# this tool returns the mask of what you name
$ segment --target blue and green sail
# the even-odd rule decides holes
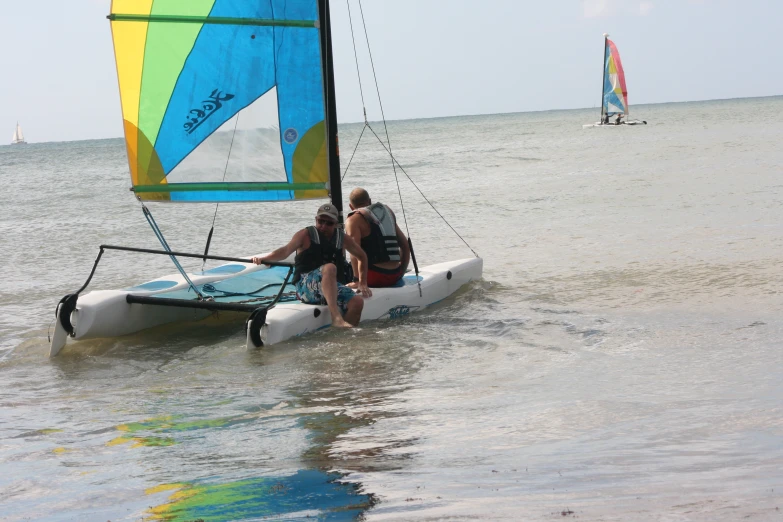
[[[262,2],[233,0],[113,0],[110,14],[131,178],[134,192],[144,200],[196,202],[274,201],[328,197],[329,182],[325,127],[325,110],[317,0],[266,0]]]

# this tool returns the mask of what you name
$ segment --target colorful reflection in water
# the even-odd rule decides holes
[[[205,522],[273,517],[288,520],[323,520],[334,521],[353,520],[372,504],[371,496],[358,493],[355,485],[337,482],[342,476],[313,470],[300,470],[293,475],[286,477],[260,477],[225,483],[200,482],[187,484],[168,484],[146,490],[149,495],[168,490],[176,490],[165,504],[151,508],[149,512],[154,520],[172,521],[201,520]]]
[[[236,416],[228,418],[208,419],[203,419],[192,421],[181,421],[182,415],[175,415],[149,419],[141,422],[134,422],[118,425],[116,429],[124,434],[110,441],[105,445],[110,446],[132,443],[132,447],[149,446],[170,446],[178,443],[171,437],[134,435],[143,431],[162,432],[182,432],[191,430],[227,427],[241,422],[245,422],[257,418],[257,415],[243,416]]]

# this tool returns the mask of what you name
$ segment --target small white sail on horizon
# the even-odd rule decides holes
[[[17,122],[15,130],[12,139],[11,144],[13,145],[26,144],[22,130],[22,129],[18,122]]]

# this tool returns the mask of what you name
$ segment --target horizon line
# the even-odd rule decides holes
[[[418,117],[395,119],[387,119],[386,122],[399,122],[467,117],[490,116],[551,112],[594,110],[597,106],[592,107],[545,109],[518,111],[462,114],[458,114],[446,116],[438,116]],[[783,94],[737,97],[663,102],[654,102],[633,104],[633,107],[658,105],[729,101],[736,100],[769,98],[782,97]],[[68,140],[40,141],[27,141],[26,144],[71,143],[71,142],[94,141],[124,139],[123,135],[113,137],[87,138]],[[344,121],[337,124],[340,125],[352,125],[365,123],[362,121]],[[372,120],[373,123],[379,123],[384,120]],[[9,143],[0,145],[3,147],[13,145]]]

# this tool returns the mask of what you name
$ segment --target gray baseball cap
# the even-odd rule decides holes
[[[320,206],[317,212],[316,217],[322,216],[326,216],[330,218],[336,222],[338,221],[338,212],[336,207],[330,203],[328,203]]]

